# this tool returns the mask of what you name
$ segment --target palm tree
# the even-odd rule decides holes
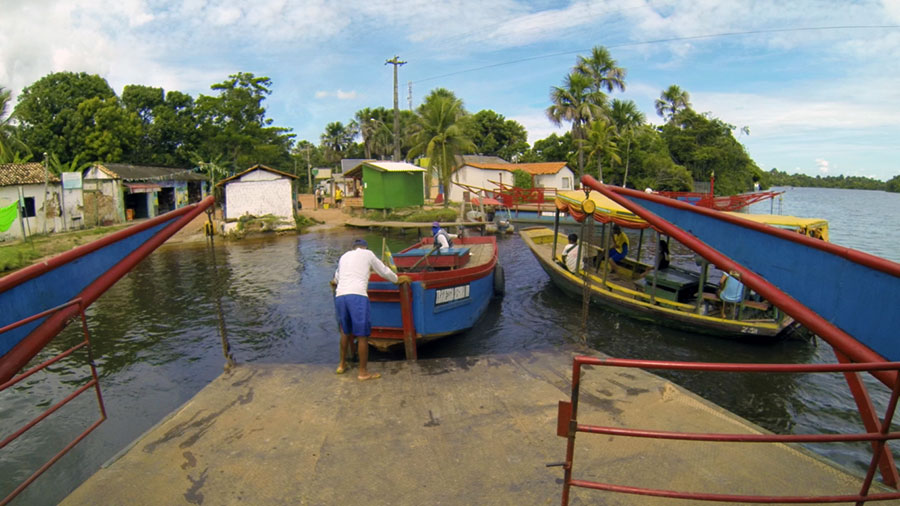
[[[667,122],[671,122],[675,115],[679,111],[691,108],[689,93],[678,86],[673,84],[666,90],[662,92],[660,98],[655,101],[655,107],[658,115],[664,118]]]
[[[351,121],[346,127],[340,122],[332,122],[327,125],[325,131],[320,138],[322,146],[325,148],[329,161],[334,164],[338,164],[349,147],[353,144],[353,140],[357,132],[357,126],[355,122]]]
[[[602,159],[604,154],[609,157],[612,162],[621,163],[621,159],[618,154],[617,135],[615,126],[606,120],[601,118],[592,122],[587,133],[587,143],[591,151],[589,155],[592,158],[596,157],[598,170],[598,179],[603,182]]]
[[[626,140],[625,163],[625,170],[622,183],[622,187],[626,186],[629,168],[630,156],[630,145],[634,135],[634,130],[644,124],[646,119],[644,114],[640,111],[635,103],[631,100],[625,101],[613,99],[609,115],[620,136]]]
[[[11,95],[11,91],[0,86],[0,163],[24,163],[23,160],[27,160],[31,158],[28,147],[20,140],[16,134],[16,130],[12,122],[13,118],[12,114],[7,115],[10,109]]]
[[[457,166],[457,155],[472,151],[475,147],[473,142],[463,133],[458,122],[465,114],[462,101],[452,96],[432,93],[418,109],[418,120],[413,140],[413,145],[408,155],[410,159],[423,154],[429,159],[428,166],[429,174],[437,174],[444,188],[445,197],[449,196],[449,191],[452,175]],[[449,199],[444,198],[444,207],[449,206]]]
[[[608,50],[602,46],[596,46],[592,49],[590,57],[579,56],[575,68],[575,72],[589,77],[592,81],[591,88],[593,92],[601,92],[605,89],[608,92],[612,92],[616,87],[621,91],[625,91],[625,80],[626,70],[617,66],[617,62],[612,57]]]
[[[584,162],[583,145],[585,137],[585,127],[594,120],[603,116],[603,105],[605,101],[605,96],[602,92],[592,91],[592,79],[584,74],[574,72],[566,76],[564,86],[551,88],[551,98],[552,104],[547,110],[548,117],[554,124],[559,125],[564,121],[572,123],[572,136],[578,151],[578,178],[584,174]]]

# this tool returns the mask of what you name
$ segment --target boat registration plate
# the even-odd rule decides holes
[[[469,284],[459,286],[446,288],[436,290],[435,301],[435,305],[439,305],[466,299],[468,299],[470,295],[470,288]]]

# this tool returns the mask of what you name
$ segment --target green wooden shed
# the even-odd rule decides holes
[[[369,209],[391,209],[424,205],[424,177],[425,169],[408,163],[384,161],[364,161],[343,175],[347,178],[360,179],[363,190],[363,207]]]

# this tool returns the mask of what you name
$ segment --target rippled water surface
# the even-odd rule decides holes
[[[55,504],[105,462],[214,379],[223,370],[219,315],[238,362],[335,363],[338,346],[329,281],[338,257],[351,243],[354,231],[332,231],[228,244],[164,246],[139,265],[91,307],[88,316],[109,419],[19,498],[16,504]],[[500,258],[506,274],[506,296],[492,302],[487,314],[472,331],[419,349],[421,358],[498,354],[517,350],[570,347],[580,339],[582,324],[581,303],[555,288],[517,235],[499,238]],[[792,376],[772,375],[721,376],[680,373],[668,377],[705,397],[769,429],[783,433],[859,431],[858,415],[843,379],[837,375]],[[741,362],[835,362],[829,346],[797,341],[755,345],[698,336],[639,323],[593,307],[588,317],[588,345],[616,357]],[[770,206],[776,212],[829,219],[832,241],[900,262],[900,194],[846,190],[790,189]],[[0,451],[0,496],[5,494],[97,417],[96,404],[89,395],[29,432],[24,438]],[[63,364],[0,396],[0,422],[4,436],[82,383],[89,370]],[[859,472],[869,459],[865,444],[813,448]],[[79,339],[74,327],[56,340],[46,356]],[[393,252],[415,241],[415,236],[392,236],[387,241]],[[883,387],[870,381],[876,404],[883,405],[887,397]],[[403,356],[373,352],[373,360],[398,360]],[[366,234],[373,249],[380,249],[381,236]],[[769,212],[770,204],[759,204],[754,212]]]

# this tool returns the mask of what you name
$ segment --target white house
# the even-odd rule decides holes
[[[237,220],[246,215],[258,217],[269,215],[281,218],[284,223],[278,228],[295,228],[292,183],[296,176],[261,165],[256,165],[218,183],[218,186],[224,186],[224,200],[225,234],[237,228]]]
[[[517,163],[507,163],[467,161],[453,174],[452,181],[489,190],[495,190],[500,185],[512,186],[514,182],[513,172],[519,169],[532,175],[533,187],[554,188],[560,190],[572,190],[574,186],[574,172],[563,162]],[[457,185],[451,185],[449,192],[449,198],[453,201],[462,201],[465,189]]]
[[[81,195],[80,184],[76,189],[64,193],[58,176],[48,173],[42,163],[27,163],[23,164],[0,164],[0,232],[0,241],[18,239],[35,234],[57,232],[72,228],[81,228]],[[16,202],[21,202],[21,210],[17,211]]]

